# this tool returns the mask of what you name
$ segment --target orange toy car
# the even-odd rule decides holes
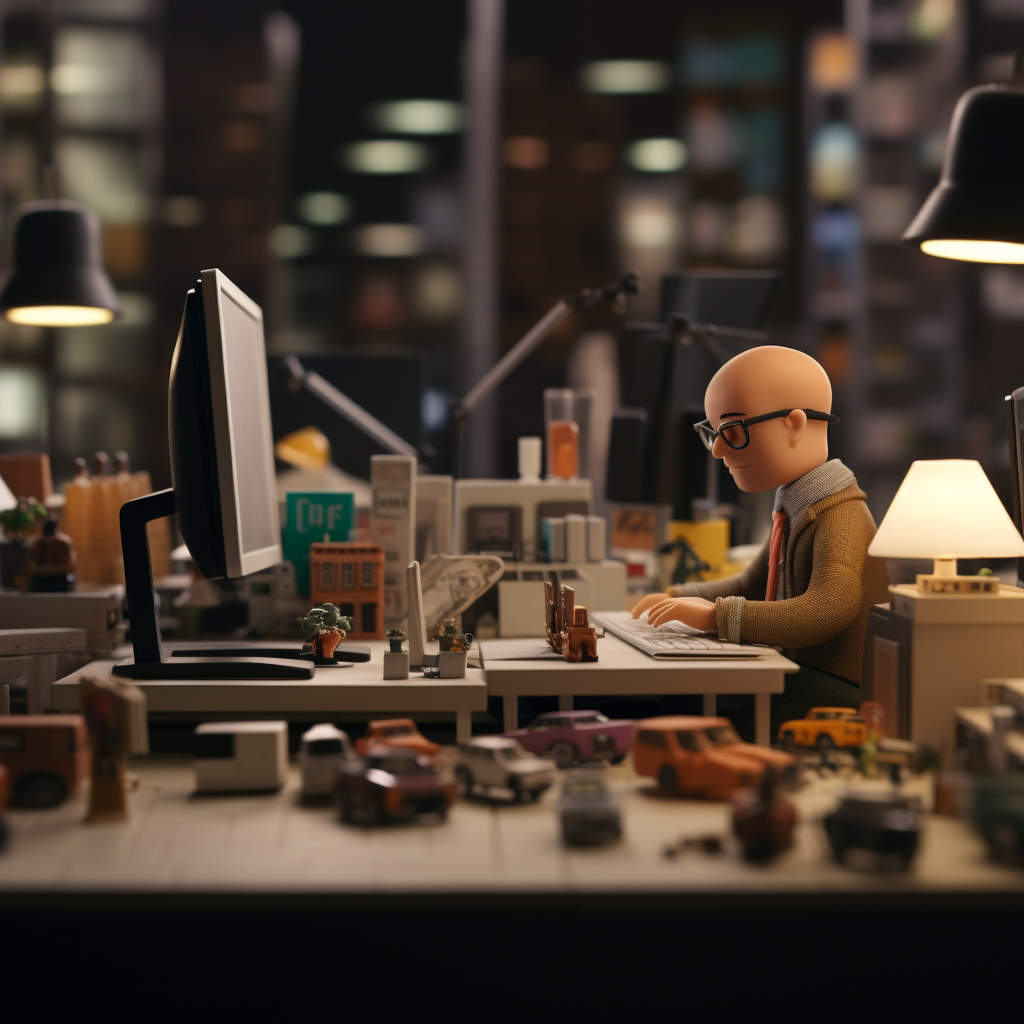
[[[77,791],[80,781],[90,775],[91,759],[84,718],[76,714],[59,715],[17,715],[0,717],[0,761],[9,771],[10,803],[15,806],[44,808],[57,806]]]
[[[728,719],[693,716],[665,716],[638,721],[632,748],[635,772],[640,775],[654,777],[661,788],[683,795],[725,799],[740,788],[758,785],[768,764],[783,776],[797,769],[794,755],[741,741]]]
[[[426,739],[418,730],[414,722],[409,719],[374,720],[369,723],[366,734],[355,742],[355,752],[360,755],[366,755],[371,746],[384,746],[396,748],[411,749],[422,755],[433,758],[439,751],[441,746]]]
[[[778,740],[786,750],[796,747],[816,747],[821,750],[843,747],[859,748],[867,741],[868,725],[855,709],[846,707],[815,707],[810,710],[805,719],[786,721],[779,727]]]

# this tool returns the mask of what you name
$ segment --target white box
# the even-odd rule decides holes
[[[592,562],[603,562],[607,555],[607,527],[606,520],[600,516],[588,516],[587,521],[587,561]]]
[[[423,564],[433,554],[452,554],[452,523],[453,477],[443,475],[419,475],[416,480],[416,515],[415,519],[416,539],[416,560]]]
[[[565,518],[565,531],[566,535],[565,556],[566,561],[572,563],[586,562],[588,558],[587,549],[587,535],[588,517],[581,515],[567,514]]]
[[[553,562],[563,562],[566,557],[566,518],[554,517],[547,517],[542,520],[541,545],[546,550],[548,559]]]
[[[446,679],[465,678],[468,651],[452,652],[441,651],[439,655],[439,678]]]
[[[406,588],[406,568],[415,557],[415,513],[417,497],[417,461],[414,457],[389,455],[373,455],[371,459],[372,506],[370,524],[371,542],[384,548],[384,586],[385,626],[389,628],[403,625],[408,614]]]
[[[197,792],[264,791],[281,789],[285,781],[287,769],[287,723],[283,721],[262,722],[218,722],[201,724],[196,729],[197,755],[194,759]]]
[[[383,680],[403,680],[409,678],[410,656],[408,652],[397,652],[385,651],[383,655]]]

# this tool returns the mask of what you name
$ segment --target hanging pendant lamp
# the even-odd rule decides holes
[[[902,243],[930,255],[973,262],[1024,264],[1024,65],[1018,53],[1011,86],[986,85],[970,89],[961,96],[953,113],[941,179],[901,239]]]
[[[8,320],[18,324],[61,327],[109,324],[121,311],[114,288],[102,265],[99,220],[91,210],[74,202],[50,199],[23,204],[18,212],[14,241],[14,268],[0,295],[0,308]]]

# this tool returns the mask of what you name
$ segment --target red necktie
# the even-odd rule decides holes
[[[773,516],[773,523],[770,541],[768,579],[765,600],[772,601],[776,599],[777,583],[779,566],[782,558],[782,546],[787,516],[784,511],[774,511]]]

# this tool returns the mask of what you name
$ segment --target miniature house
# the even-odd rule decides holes
[[[338,606],[341,614],[352,619],[352,628],[348,635],[355,639],[384,639],[384,550],[382,546],[345,542],[312,543],[310,547],[311,599],[314,603],[330,602]]]

